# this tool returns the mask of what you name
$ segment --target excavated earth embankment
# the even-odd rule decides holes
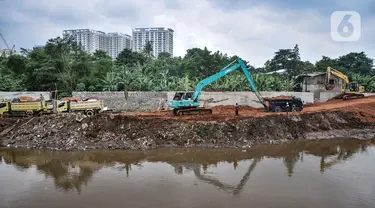
[[[19,123],[16,127],[1,138],[2,146],[11,147],[62,150],[112,149],[150,149],[160,147],[232,147],[244,148],[258,144],[273,144],[292,140],[313,139],[351,138],[368,139],[375,138],[375,116],[371,114],[362,114],[358,111],[354,112],[336,110],[334,111],[291,114],[287,115],[276,114],[260,117],[235,118],[224,120],[198,120],[190,121],[182,119],[154,118],[138,116],[103,114],[87,118],[83,116],[74,114],[66,114],[37,117]]]

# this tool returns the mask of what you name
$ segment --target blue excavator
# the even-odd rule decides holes
[[[169,103],[170,107],[173,108],[173,114],[179,116],[183,115],[206,114],[212,114],[212,110],[204,107],[200,107],[200,98],[201,92],[204,87],[208,85],[231,72],[232,72],[238,69],[241,69],[250,84],[252,90],[255,94],[260,103],[264,106],[264,110],[267,111],[281,112],[282,111],[292,111],[292,107],[293,105],[293,110],[298,111],[302,110],[303,106],[302,101],[298,98],[293,97],[290,99],[279,99],[274,101],[271,99],[265,99],[260,93],[257,89],[245,64],[244,61],[238,58],[223,68],[217,73],[206,78],[200,81],[195,88],[194,92],[177,92],[174,97]]]

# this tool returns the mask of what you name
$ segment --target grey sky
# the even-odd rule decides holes
[[[233,0],[231,4],[224,0],[132,0],[66,0],[62,1],[52,0],[0,0],[0,30],[7,40],[9,45],[16,45],[16,50],[21,47],[30,48],[36,45],[44,44],[49,38],[61,36],[64,29],[90,28],[107,32],[121,32],[131,35],[131,29],[137,27],[169,27],[175,30],[175,55],[183,56],[188,48],[205,46],[214,51],[219,50],[230,55],[238,55],[247,60],[253,65],[262,66],[266,60],[272,58],[274,52],[281,48],[292,48],[296,44],[300,45],[301,58],[315,62],[323,55],[335,57],[354,51],[356,52],[365,51],[370,57],[375,58],[374,45],[373,39],[375,22],[374,3],[368,0],[357,0],[355,5],[352,0],[328,1],[318,0],[314,3],[307,3],[303,1],[287,0],[282,1],[268,0],[263,1],[253,0]],[[356,42],[334,42],[330,36],[330,15],[334,10],[358,10],[362,16],[362,35],[360,40]],[[4,44],[0,40],[0,48],[5,48]]]

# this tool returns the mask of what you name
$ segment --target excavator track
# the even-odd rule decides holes
[[[344,95],[343,95],[342,99],[346,100],[349,99],[353,99],[364,98],[365,97],[364,94],[346,94]]]
[[[336,99],[345,99],[343,100],[353,99],[364,98],[365,96],[364,94],[350,93],[343,93],[341,94],[340,94],[334,97]]]
[[[186,108],[184,109],[177,109],[173,111],[173,114],[177,116],[190,115],[205,115],[212,114],[212,110],[211,109],[203,108]]]

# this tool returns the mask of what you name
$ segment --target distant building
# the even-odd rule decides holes
[[[147,41],[148,41],[152,42],[153,54],[156,58],[160,52],[167,52],[173,56],[173,36],[174,32],[173,30],[169,28],[159,27],[155,27],[153,28],[136,28],[132,30],[133,47],[132,47],[134,51],[141,52],[142,52]]]
[[[97,50],[99,50],[106,51],[107,49],[105,41],[105,36],[107,35],[103,32],[90,29],[77,29],[73,30],[64,30],[63,33],[63,37],[65,38],[70,37],[74,38],[72,39],[77,42],[77,44],[81,45],[82,49],[87,52],[89,53],[93,53]]]
[[[73,30],[63,30],[63,37],[65,38],[71,36],[77,43],[81,45],[83,50],[91,54],[98,50],[104,51],[105,52],[114,59],[115,59],[122,50],[126,48],[131,49],[131,36],[119,33],[110,33],[106,34],[105,32],[89,29],[75,29]]]
[[[0,49],[0,57],[8,57],[13,54],[15,54],[13,50],[13,53],[11,50],[7,49]]]
[[[272,74],[286,74],[287,73],[287,69],[279,69],[281,70],[274,71],[263,73],[261,74],[269,74],[267,75]]]
[[[125,34],[117,33],[109,33],[108,32],[107,37],[108,55],[112,57],[114,60],[118,55],[118,54],[126,48],[129,49],[131,49],[131,36]]]
[[[298,90],[295,91],[309,92],[313,92],[316,99],[319,99],[320,93],[321,92],[328,92],[337,93],[341,92],[342,86],[344,85],[344,81],[334,75],[331,75],[331,79],[335,79],[335,85],[334,89],[330,90],[329,91],[325,89],[326,76],[326,72],[316,72],[314,73],[304,74],[297,76],[296,81]]]

